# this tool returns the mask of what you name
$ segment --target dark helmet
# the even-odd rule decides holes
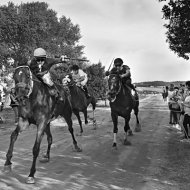
[[[117,66],[121,66],[123,64],[123,60],[120,58],[116,58],[114,61],[114,65]]]
[[[70,70],[76,71],[79,70],[79,66],[78,65],[74,65],[72,66],[71,66]]]

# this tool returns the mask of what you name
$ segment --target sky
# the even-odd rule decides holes
[[[79,25],[82,37],[79,42],[80,45],[84,45],[84,56],[86,56],[91,63],[98,63],[100,60],[107,71],[114,58],[122,58],[125,64],[131,68],[132,82],[155,81],[185,81],[190,80],[190,62],[179,57],[169,49],[169,45],[166,42],[166,30],[163,25],[167,22],[161,17],[163,17],[162,10],[163,3],[159,3],[158,0],[46,0],[45,2],[50,6],[48,7],[56,12],[59,18],[63,15],[71,19],[72,23]],[[13,4],[17,4],[36,1],[34,0],[12,0]],[[4,0],[3,5],[10,1],[11,0]]]

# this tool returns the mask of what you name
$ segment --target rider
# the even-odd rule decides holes
[[[134,85],[130,82],[132,82],[131,78],[131,74],[130,69],[127,65],[123,65],[123,60],[120,58],[116,58],[114,61],[114,66],[111,70],[110,72],[106,72],[106,75],[113,74],[119,74],[125,87],[127,87],[128,90],[129,88],[130,87],[133,91],[134,89],[135,94],[137,94],[137,92]]]
[[[34,58],[29,62],[29,66],[33,74],[38,78],[44,82],[48,86],[50,90],[50,94],[53,96],[54,96],[60,100],[62,100],[62,99],[61,95],[60,95],[58,90],[54,84],[54,83],[51,78],[50,72],[49,71],[52,66],[59,63],[65,62],[64,58],[63,56],[59,58],[56,59],[52,58],[47,58],[47,54],[45,50],[42,48],[38,48],[34,50]]]
[[[83,87],[82,88],[85,92],[87,98],[91,97],[90,96],[88,92],[87,86],[86,84],[88,80],[87,74],[81,69],[80,69],[78,65],[72,65],[70,68],[72,76],[74,80],[77,84],[77,86]]]

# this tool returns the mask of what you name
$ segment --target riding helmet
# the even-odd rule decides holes
[[[117,66],[121,66],[123,64],[123,60],[120,58],[116,58],[114,61],[114,65]]]
[[[46,55],[46,51],[42,48],[38,48],[34,50],[34,57],[46,57],[47,53]]]

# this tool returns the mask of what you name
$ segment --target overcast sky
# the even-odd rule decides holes
[[[165,22],[162,18],[162,14],[161,10],[163,3],[158,3],[158,0],[47,0],[49,7],[58,13],[58,17],[63,15],[70,19],[74,24],[78,24],[80,27],[82,37],[80,41],[80,44],[85,46],[85,55],[91,62],[96,63],[100,60],[107,69],[113,59],[119,57],[123,59],[124,63],[128,65],[131,69],[132,77],[133,82],[152,81],[158,80],[169,81],[175,81],[177,80],[182,81],[190,80],[190,62],[178,57],[168,47],[165,34],[166,30],[163,26]],[[35,1],[33,0],[11,0],[15,4]],[[4,5],[10,0],[4,0]]]

